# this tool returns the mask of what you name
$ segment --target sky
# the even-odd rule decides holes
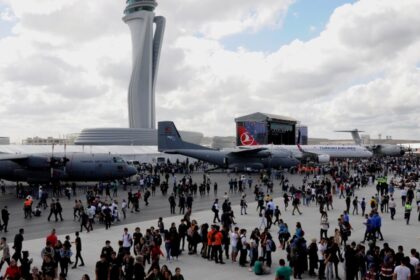
[[[235,134],[234,118],[255,112],[265,112],[293,117],[309,127],[309,137],[350,138],[346,135],[336,134],[334,130],[358,128],[367,132],[374,138],[379,134],[406,139],[420,139],[420,33],[419,0],[266,0],[262,1],[248,0],[215,1],[211,0],[189,0],[165,1],[161,0],[154,13],[167,17],[167,23],[159,68],[156,90],[157,120],[174,120],[179,129],[203,132],[207,136],[226,136]],[[128,127],[127,92],[131,69],[131,40],[128,27],[122,20],[125,1],[105,0],[0,0],[0,136],[10,136],[14,143],[31,136],[57,136],[80,132],[84,127]]]

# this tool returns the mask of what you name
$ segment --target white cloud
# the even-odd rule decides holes
[[[4,10],[0,12],[0,20],[8,22],[12,22],[16,20],[16,18],[11,9],[9,8],[5,8]]]
[[[167,17],[167,26],[159,71],[157,90],[157,119],[173,119],[181,129],[202,131],[208,135],[234,135],[234,117],[257,111],[293,116],[308,125],[312,136],[335,137],[332,130],[358,127],[374,135],[380,133],[417,139],[418,126],[420,98],[419,69],[420,20],[416,13],[420,8],[419,1],[364,0],[345,5],[335,10],[325,28],[318,37],[306,42],[296,40],[270,53],[250,51],[241,47],[234,51],[225,49],[220,39],[233,33],[256,32],[264,28],[278,28],[281,37],[281,22],[292,1],[269,0],[265,1],[238,0],[224,1],[198,0],[160,1],[156,12]],[[80,131],[84,127],[127,126],[127,107],[126,100],[131,64],[131,47],[128,27],[121,21],[123,4],[113,0],[89,1],[16,0],[7,2],[17,20],[12,36],[0,39],[0,52],[4,54],[0,68],[0,124],[3,133],[18,138],[36,135],[54,135]]]

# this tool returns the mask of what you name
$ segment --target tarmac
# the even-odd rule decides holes
[[[176,267],[180,267],[185,279],[232,279],[274,279],[274,272],[280,258],[286,259],[286,252],[278,248],[273,255],[272,271],[270,275],[258,276],[230,260],[224,260],[227,264],[221,265],[204,259],[197,255],[182,254],[179,259],[169,262],[162,256],[160,264],[166,264],[173,273]],[[112,226],[110,230],[105,230],[102,226],[89,233],[83,232],[81,236],[83,246],[82,253],[86,266],[75,269],[69,269],[68,279],[72,280],[81,279],[83,274],[87,274],[94,280],[95,263],[99,260],[99,254],[106,240],[110,240],[114,249],[118,248],[117,241],[121,238],[124,228],[128,227],[130,232],[133,232],[135,227],[139,226],[144,234],[145,229],[153,226],[157,227],[157,222],[160,212],[153,215],[153,210],[146,221],[140,221],[140,215],[137,222]],[[418,213],[413,207],[410,226],[405,224],[399,191],[397,190],[394,196],[397,202],[397,212],[395,220],[391,220],[389,213],[382,213],[382,230],[385,240],[377,243],[380,248],[385,241],[396,250],[398,245],[403,245],[405,253],[408,254],[411,248],[420,249],[420,223],[417,219]],[[294,233],[296,222],[301,222],[308,246],[312,238],[319,238],[320,220],[319,208],[314,203],[310,206],[301,206],[302,215],[291,215],[291,204],[288,210],[284,212],[284,204],[279,191],[275,191],[274,204],[279,205],[282,213],[281,218],[287,223],[292,234]],[[248,233],[260,224],[260,219],[256,210],[256,202],[250,202],[253,198],[248,190],[248,215],[240,215],[239,205],[233,205],[238,228],[247,228]],[[23,248],[29,252],[34,261],[33,265],[40,267],[42,263],[40,253],[45,244],[45,237],[24,241]],[[350,215],[350,222],[354,230],[353,230],[348,242],[354,241],[358,244],[363,238],[365,228],[363,224],[364,219],[359,208],[359,215]],[[334,209],[328,212],[330,224],[328,235],[333,235],[334,229],[337,225],[337,219],[345,208],[345,200],[334,196]],[[196,219],[199,224],[206,222],[211,224],[214,213],[210,210],[212,202],[206,202],[209,210],[195,211],[193,206],[192,219]],[[359,199],[365,197],[367,201],[376,192],[376,188],[372,185],[355,192]],[[176,215],[163,218],[165,227],[169,227],[172,221],[178,225],[183,216]],[[59,239],[64,240],[64,235],[70,235],[72,240],[74,239],[74,231],[63,232],[58,230]],[[277,227],[273,226],[270,231],[273,236],[277,237]],[[53,227],[43,220],[47,232]],[[340,264],[340,277],[344,279],[342,262]],[[157,205],[164,208],[169,212],[167,199],[163,206]],[[223,197],[223,192],[219,188],[219,198]],[[309,275],[304,274],[303,279],[310,279]],[[30,233],[30,228],[24,228]],[[277,246],[280,243],[275,239]],[[371,208],[367,205],[367,210]],[[146,266],[146,271],[150,267]]]

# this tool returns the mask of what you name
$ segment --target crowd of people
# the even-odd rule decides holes
[[[24,229],[20,229],[13,242],[13,256],[4,236],[0,242],[0,247],[3,252],[0,268],[7,262],[8,266],[3,277],[7,279],[66,279],[70,266],[75,269],[85,264],[82,255],[82,241],[78,232],[93,230],[93,224],[103,224],[107,230],[114,223],[126,218],[128,212],[140,212],[140,199],[147,205],[158,189],[164,195],[171,193],[168,197],[170,213],[184,215],[179,224],[173,223],[166,229],[163,218],[158,218],[157,227],[147,228],[143,233],[138,226],[131,232],[126,227],[118,240],[107,240],[99,255],[100,259],[95,266],[95,279],[131,279],[173,280],[184,279],[178,266],[173,272],[161,261],[172,262],[187,253],[192,256],[197,255],[208,261],[213,261],[218,264],[237,263],[257,275],[273,273],[276,280],[293,278],[300,279],[306,275],[320,279],[340,279],[340,274],[347,279],[420,279],[419,251],[411,247],[408,254],[401,245],[394,248],[387,243],[377,244],[385,239],[382,230],[383,215],[390,213],[391,221],[395,217],[397,210],[402,208],[408,226],[413,208],[420,214],[420,192],[417,187],[420,171],[420,165],[417,159],[397,158],[385,158],[362,161],[338,161],[316,169],[298,169],[293,172],[301,174],[301,186],[292,184],[287,174],[262,172],[257,180],[254,176],[233,176],[228,182],[223,196],[218,196],[218,185],[204,172],[202,182],[194,182],[192,174],[200,165],[185,163],[170,165],[139,165],[138,187],[134,190],[128,187],[127,198],[119,202],[118,190],[122,185],[117,183],[101,184],[86,190],[84,202],[80,198],[74,201],[73,219],[81,225],[73,239],[68,234],[63,241],[58,240],[54,229],[46,239],[45,247],[41,253],[43,261],[40,268],[33,265],[28,252],[23,250]],[[57,221],[63,220],[59,192],[48,202],[47,190],[40,188],[37,197],[38,205],[32,210],[33,193],[27,194],[24,204],[25,218],[32,218],[38,210],[50,208],[48,222],[53,217]],[[229,196],[239,196],[240,215],[247,215],[253,209],[248,209],[247,197],[254,195],[259,226],[250,228],[239,227]],[[215,199],[210,209],[213,213],[213,221],[199,221],[193,217],[193,202],[197,195],[209,197],[212,188]],[[305,223],[305,207],[313,211],[313,205],[319,210],[319,239],[306,240]],[[352,240],[353,225],[350,221],[351,214],[365,216],[365,229],[364,240],[357,242]],[[281,211],[288,211],[289,201],[292,205],[292,215],[299,214],[294,230],[290,228]],[[343,205],[344,209],[337,219],[337,226],[332,231],[328,213]],[[373,188],[376,192],[369,198],[359,197],[358,191],[364,188]],[[7,230],[9,211],[6,206],[2,211],[2,229]],[[277,184],[281,190],[281,203],[275,204],[276,198],[274,192]],[[64,194],[68,199],[77,192],[70,187]],[[273,256],[278,249],[284,258],[273,261]],[[400,190],[401,202],[394,198],[395,190]],[[343,262],[344,274],[339,271],[339,262]],[[90,279],[87,274],[81,279]]]

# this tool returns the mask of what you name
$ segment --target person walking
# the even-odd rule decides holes
[[[215,200],[212,206],[212,210],[214,214],[213,223],[216,223],[216,219],[218,223],[219,222],[220,222],[219,214],[219,210],[218,199],[215,199]]]
[[[393,197],[392,196],[389,202],[389,208],[392,221],[393,219],[394,221],[394,219],[396,212],[396,203]]]
[[[61,204],[58,198],[57,197],[56,204],[56,221],[57,219],[57,214],[60,218],[62,222],[63,220],[62,213],[63,209]]]
[[[17,261],[22,259],[22,255],[21,255],[23,244],[24,239],[23,234],[24,234],[24,230],[22,227],[20,230],[19,228],[19,233],[15,235],[13,248],[15,251],[12,257],[13,259]]]
[[[175,212],[176,202],[174,193],[172,193],[168,199],[170,206],[170,212],[171,214],[175,214]]]
[[[73,267],[72,265],[72,269],[74,269],[77,267],[78,261],[80,258],[81,264],[78,266],[85,266],[84,261],[81,255],[82,247],[82,243],[81,239],[79,235],[79,232],[76,232],[75,235],[76,237],[74,242],[76,249],[75,261]]]
[[[102,210],[104,218],[105,226],[106,229],[109,229],[111,227],[112,217],[111,212],[112,214],[112,212],[108,205],[105,205],[104,209]]]
[[[274,210],[274,215],[275,219],[273,223],[275,226],[276,224],[277,222],[277,226],[279,224],[280,220],[281,210],[280,212],[279,206],[275,206],[277,207]]]
[[[7,241],[6,237],[2,237],[0,241],[0,250],[2,251],[3,255],[0,262],[0,272],[5,262],[9,265],[10,265],[10,259],[11,261],[10,254],[10,249],[7,243]]]
[[[247,215],[247,210],[246,212],[247,206],[246,196],[244,193],[241,197],[240,204],[241,209],[240,212],[242,216],[243,214]]]
[[[292,202],[293,209],[292,211],[292,215],[294,215],[295,211],[295,210],[301,215],[303,214],[300,211],[298,205],[299,207],[300,202],[299,198],[296,196],[295,196]]]
[[[7,227],[8,229],[9,218],[10,214],[8,210],[8,206],[6,204],[2,210],[1,215],[3,222],[3,226],[2,224],[4,232],[6,233],[8,232]]]
[[[49,222],[51,217],[54,213],[56,223],[58,221],[56,207],[56,203],[54,197],[51,201],[50,206],[50,213],[47,219]]]
[[[406,221],[406,224],[409,225],[409,222],[412,209],[412,206],[410,201],[408,201],[405,203],[404,210],[405,208],[405,213],[404,217]]]

